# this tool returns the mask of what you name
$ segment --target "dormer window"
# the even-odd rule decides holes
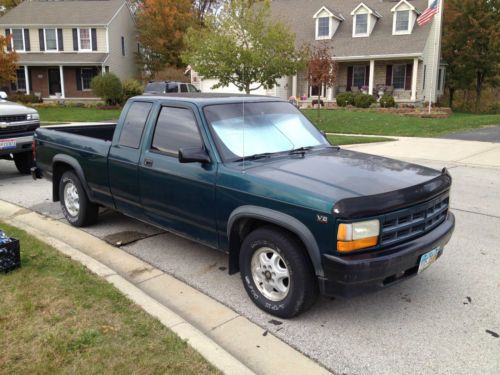
[[[335,33],[339,25],[344,19],[342,15],[324,6],[323,6],[314,14],[313,19],[315,19],[315,39],[318,40],[327,39],[331,39]]]
[[[369,7],[363,3],[361,3],[350,13],[353,17],[353,32],[352,30],[353,37],[368,37],[373,30],[377,21],[381,16],[378,12]]]
[[[419,13],[414,6],[405,0],[401,0],[398,4],[391,9],[391,12],[393,12],[393,35],[400,35],[411,34],[414,24]]]

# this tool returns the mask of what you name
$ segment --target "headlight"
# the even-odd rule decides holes
[[[377,245],[380,231],[380,224],[379,220],[369,220],[371,221],[366,221],[347,224],[343,223],[339,224],[337,238],[337,251],[342,252],[348,252]]]
[[[27,116],[27,120],[39,120],[39,115],[38,113],[34,113],[32,114],[28,114]]]

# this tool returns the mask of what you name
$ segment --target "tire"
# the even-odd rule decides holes
[[[90,202],[84,189],[81,182],[74,172],[70,171],[66,171],[61,177],[59,185],[59,194],[62,211],[65,217],[72,226],[79,227],[90,225],[96,222],[98,214],[98,205]]]
[[[261,227],[252,232],[244,239],[239,257],[241,277],[245,288],[252,301],[261,309],[272,315],[283,318],[291,318],[309,309],[317,299],[318,293],[317,280],[311,263],[302,244],[290,233],[275,227]]]
[[[13,155],[16,167],[21,174],[29,174],[31,173],[30,169],[35,165],[31,151],[27,152],[17,153]]]

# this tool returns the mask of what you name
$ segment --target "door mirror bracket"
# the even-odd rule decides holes
[[[183,148],[179,149],[178,154],[178,158],[180,163],[192,163],[196,162],[205,163],[210,163],[211,161],[209,156],[204,148],[194,147]]]

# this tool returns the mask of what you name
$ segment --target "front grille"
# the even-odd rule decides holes
[[[39,127],[39,125],[37,124],[27,124],[25,125],[11,125],[4,127],[0,126],[0,134],[4,135],[7,133],[13,133],[20,132],[33,131]]]
[[[446,218],[449,206],[449,192],[428,202],[415,206],[384,215],[381,220],[381,229],[380,246],[394,245],[422,235],[430,231],[443,222]]]
[[[16,115],[4,116],[0,116],[0,122],[8,122],[6,123],[15,122],[25,121],[27,120],[27,116],[26,114],[24,115]]]

